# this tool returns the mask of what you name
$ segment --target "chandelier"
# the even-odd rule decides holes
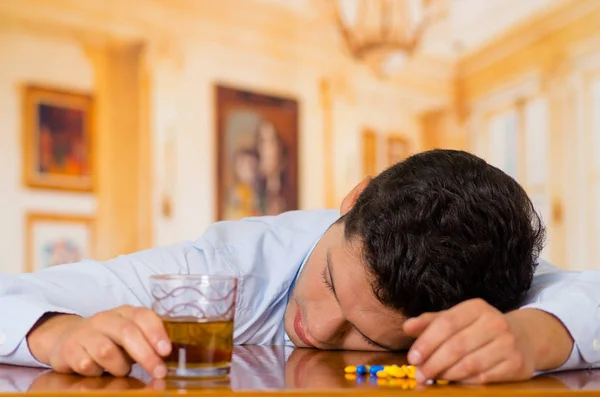
[[[380,75],[389,75],[403,65],[420,44],[425,30],[437,13],[438,0],[334,0],[334,10],[336,22],[346,46],[353,58],[367,63]]]

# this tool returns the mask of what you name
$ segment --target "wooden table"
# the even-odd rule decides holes
[[[370,396],[398,395],[398,393],[417,392],[421,395],[434,396],[501,396],[506,395],[525,396],[553,396],[589,394],[600,395],[600,371],[574,371],[540,376],[528,382],[501,384],[482,387],[457,385],[437,386],[418,386],[412,390],[402,390],[409,385],[379,385],[367,378],[362,382],[345,378],[344,369],[345,365],[368,364],[406,364],[405,356],[387,353],[353,352],[330,352],[307,349],[295,349],[280,347],[240,346],[235,349],[231,375],[228,379],[216,380],[153,380],[137,365],[129,378],[116,378],[109,376],[98,378],[88,378],[72,375],[63,375],[42,369],[6,366],[0,366],[0,393],[16,393],[27,392],[33,395],[56,396],[74,392],[96,395],[133,396],[149,395],[155,397],[185,395],[220,396],[234,392],[250,397],[265,391],[276,394],[293,392],[293,396],[337,395],[351,393],[360,393]]]

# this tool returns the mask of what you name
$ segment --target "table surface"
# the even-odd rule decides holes
[[[415,389],[407,389],[407,382],[391,385],[380,385],[366,377],[361,381],[346,379],[343,368],[348,365],[367,364],[406,364],[406,356],[392,353],[319,351],[312,349],[294,349],[276,346],[237,346],[234,352],[231,374],[228,379],[214,380],[154,380],[138,366],[134,367],[130,376],[125,378],[106,376],[98,378],[86,378],[74,375],[65,375],[42,369],[0,365],[0,393],[29,393],[33,395],[56,396],[69,392],[118,396],[150,395],[157,397],[185,394],[208,396],[219,396],[233,392],[250,396],[266,391],[276,394],[293,392],[294,396],[315,395],[330,395],[344,393],[366,393],[370,396],[396,395],[405,392],[414,392],[434,396],[460,396],[464,395],[483,396],[520,395],[547,395],[600,394],[600,370],[590,371],[573,371],[539,376],[527,382],[500,384],[485,386],[447,385],[419,386]]]

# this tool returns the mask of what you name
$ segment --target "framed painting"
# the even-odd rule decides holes
[[[401,136],[396,136],[392,135],[387,137],[387,166],[391,166],[405,159],[410,156],[411,152],[410,143],[407,139]]]
[[[232,220],[250,216],[273,215],[286,211],[297,209],[298,203],[298,104],[296,100],[232,88],[216,85],[217,181],[217,220]]]
[[[30,187],[82,191],[93,191],[92,165],[93,145],[92,99],[90,95],[34,86],[26,86],[23,92],[23,168],[25,185]]]
[[[39,213],[29,213],[26,218],[26,271],[34,271],[58,265],[77,262],[83,259],[93,257],[93,221],[90,217]]]

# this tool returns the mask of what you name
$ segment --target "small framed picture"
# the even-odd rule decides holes
[[[26,271],[34,271],[58,265],[77,262],[93,256],[93,222],[91,217],[41,213],[28,213],[26,220]]]
[[[250,216],[275,215],[285,211],[298,209],[298,102],[292,98],[279,97],[222,86],[216,86],[216,95],[217,187],[217,220],[232,220]]]
[[[85,94],[35,86],[26,86],[23,92],[23,168],[25,185],[30,187],[82,191],[93,191],[92,159],[93,155],[93,146],[92,97]]]

